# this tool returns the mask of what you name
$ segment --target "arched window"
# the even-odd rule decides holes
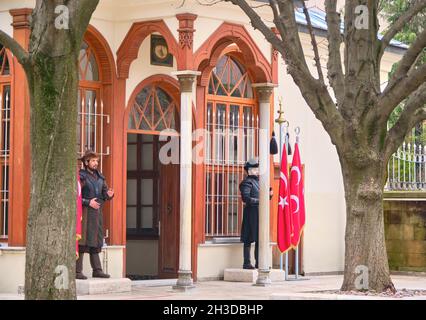
[[[83,155],[85,151],[89,149],[98,153],[100,157],[100,167],[102,171],[102,162],[103,156],[108,155],[108,150],[104,150],[104,125],[109,122],[109,116],[104,113],[104,106],[102,100],[102,86],[101,77],[96,57],[92,49],[87,42],[83,42],[80,52],[79,59],[79,90],[78,95],[79,107],[78,130],[78,140],[77,142],[79,155]]]
[[[258,124],[256,103],[254,99],[252,85],[249,74],[241,64],[231,55],[224,55],[218,61],[210,76],[207,98],[206,127],[207,132],[206,147],[206,163],[205,174],[206,188],[205,211],[205,228],[207,237],[239,236],[243,209],[239,194],[239,183],[244,177],[244,163],[248,160],[257,156],[257,128]]]
[[[150,85],[143,88],[136,97],[132,109],[130,110],[128,126],[129,132],[136,131],[139,133],[158,134],[162,131],[168,131],[175,132],[179,131],[177,127],[177,122],[176,102],[172,99],[168,93],[158,86],[154,85]]]
[[[4,47],[0,44],[0,76],[5,76],[10,75],[10,67],[6,52],[6,48]]]
[[[10,143],[11,121],[10,123],[11,107],[11,85],[10,66],[7,55],[6,49],[0,45],[0,239],[7,239],[8,235],[9,205],[9,163],[11,147]]]

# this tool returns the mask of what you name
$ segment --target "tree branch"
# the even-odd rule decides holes
[[[326,0],[325,4],[326,10],[326,20],[328,28],[327,38],[328,40],[328,48],[329,54],[327,66],[328,70],[328,78],[337,98],[338,104],[344,101],[345,86],[340,49],[343,38],[340,31],[340,17],[336,10],[337,2],[334,0]]]
[[[408,97],[422,85],[426,80],[426,64],[423,65],[415,69],[403,77],[402,77],[388,85],[379,98],[377,106],[379,111],[383,117],[387,117],[401,101]]]
[[[418,0],[405,12],[404,12],[388,30],[383,37],[380,44],[378,55],[379,60],[380,60],[385,50],[389,45],[392,39],[403,29],[404,25],[408,23],[413,17],[421,11],[426,8],[426,0]]]
[[[83,38],[84,34],[85,33],[90,22],[90,20],[93,14],[99,3],[99,0],[79,0],[77,9],[79,20],[80,18],[79,25],[82,27],[81,30],[78,30],[79,34],[79,37]]]
[[[390,157],[402,143],[404,139],[408,133],[415,125],[421,121],[426,119],[426,110],[425,106],[426,100],[426,83],[424,83],[410,96],[398,120],[392,128],[388,132],[387,136],[385,140],[385,159],[389,159]]]
[[[307,25],[311,39],[311,41],[314,53],[314,59],[316,63],[317,72],[318,74],[319,80],[323,85],[325,84],[324,80],[324,76],[322,70],[318,47],[317,43],[313,29],[312,24],[309,13],[304,0],[302,2],[303,6],[303,10],[307,24]]]
[[[410,47],[401,60],[398,64],[397,68],[395,71],[383,93],[383,95],[387,94],[392,91],[392,89],[401,85],[401,82],[403,82],[405,77],[409,76],[415,72],[415,64],[418,58],[423,51],[426,46],[426,28]],[[395,103],[388,103],[378,107],[383,109],[383,116],[386,118],[391,114],[394,108]],[[410,94],[408,92],[407,96]]]
[[[267,41],[271,43],[278,51],[283,52],[284,48],[281,41],[271,29],[265,24],[261,18],[256,12],[246,1],[242,0],[223,0],[226,2],[230,2],[235,5],[239,6],[249,18],[254,29],[258,29],[265,37]]]
[[[0,43],[5,47],[9,49],[17,59],[21,65],[25,67],[27,64],[29,60],[29,55],[22,47],[17,41],[12,38],[7,34],[1,30],[0,31]]]

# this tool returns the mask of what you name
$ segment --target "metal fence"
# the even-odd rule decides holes
[[[402,146],[393,154],[388,164],[388,180],[385,186],[385,190],[390,191],[419,191],[426,190],[426,145],[422,145],[407,143],[404,142]]]

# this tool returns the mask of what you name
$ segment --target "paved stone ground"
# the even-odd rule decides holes
[[[268,287],[257,287],[247,283],[242,283],[219,281],[198,282],[195,289],[187,292],[182,292],[176,291],[171,288],[170,281],[163,282],[159,281],[144,284],[140,282],[135,282],[130,293],[111,294],[101,295],[79,296],[78,300],[268,300],[272,297],[275,299],[313,299],[317,298],[328,299],[336,299],[336,296],[320,294],[312,294],[312,292],[328,290],[335,290],[339,289],[343,278],[342,276],[317,276],[313,277],[308,277],[308,280],[275,283]],[[426,290],[426,277],[394,275],[392,278],[397,289]],[[0,294],[0,299],[23,299],[23,295],[12,295]],[[353,296],[348,296],[343,299],[365,299],[365,297],[358,298]],[[426,299],[426,295],[421,297],[405,298],[406,299]],[[374,297],[366,297],[369,299],[374,299]]]

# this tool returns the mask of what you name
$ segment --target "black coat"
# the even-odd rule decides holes
[[[85,170],[80,170],[80,179],[82,187],[82,203],[83,207],[82,220],[82,237],[79,243],[79,251],[86,251],[90,248],[96,248],[99,252],[101,247],[102,249],[104,236],[103,231],[103,216],[102,211],[103,205],[106,200],[111,200],[111,198],[107,196],[108,187],[105,181],[105,177],[97,171],[92,174]],[[96,210],[89,206],[90,202],[95,197],[101,205],[99,209]]]
[[[241,231],[241,242],[247,243],[258,242],[259,216],[259,193],[260,189],[259,184],[259,178],[256,176],[247,176],[241,183],[239,187],[241,194],[242,200],[245,204],[243,212],[243,217]]]

